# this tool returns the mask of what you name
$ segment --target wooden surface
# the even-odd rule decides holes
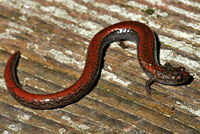
[[[158,134],[200,134],[200,4],[199,0],[150,0],[136,0],[132,1],[124,0],[31,0],[0,0],[0,93],[0,133],[5,134],[14,134],[18,133],[25,134],[72,134],[123,134],[143,134],[147,133]],[[35,93],[50,93],[59,91],[71,85],[78,79],[82,72],[84,66],[88,44],[94,35],[99,31],[105,27],[120,21],[133,20],[143,22],[152,28],[157,34],[161,43],[160,58],[162,64],[169,62],[175,65],[183,65],[186,69],[190,71],[194,79],[191,84],[176,87],[157,84],[153,84],[153,96],[148,96],[145,90],[145,83],[148,78],[140,68],[137,59],[135,43],[124,42],[131,47],[128,49],[121,49],[115,42],[110,46],[107,51],[103,70],[97,86],[88,95],[78,102],[60,109],[50,110],[35,110],[22,106],[11,97],[8,92],[4,80],[4,69],[9,56],[14,52],[18,50],[23,54],[18,67],[18,73],[19,79],[25,89],[30,92]]]

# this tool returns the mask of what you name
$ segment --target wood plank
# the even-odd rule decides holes
[[[0,83],[0,133],[26,133],[30,134],[63,133],[90,133],[94,134],[99,133],[103,133],[107,134],[114,133],[139,133],[168,134],[172,133],[187,134],[200,134],[200,30],[200,2],[197,0],[184,1],[180,0],[172,1],[142,0],[118,0],[116,1],[96,0],[15,0],[9,1],[5,0],[0,0]],[[7,90],[4,80],[4,71],[7,60],[12,53],[19,50],[22,55],[18,68],[18,77],[24,89],[33,93],[49,93],[56,92],[68,87],[77,81],[83,71],[86,55],[88,45],[93,36],[99,31],[105,27],[120,21],[126,20],[131,20],[143,22],[152,28],[158,36],[161,43],[160,58],[161,64],[169,62],[175,65],[181,65],[191,72],[194,79],[189,85],[175,86],[167,86],[156,83],[152,85],[153,91],[152,97],[146,94],[145,87],[145,83],[148,78],[144,73],[139,66],[136,51],[136,44],[128,42],[124,42],[130,49],[122,49],[115,43],[111,44],[106,53],[104,67],[99,81],[96,87],[86,96],[78,102],[60,109],[50,110],[35,110],[22,106],[11,97]]]

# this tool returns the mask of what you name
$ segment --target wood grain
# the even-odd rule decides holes
[[[96,134],[100,133],[107,134],[123,133],[138,134],[150,133],[157,134],[169,134],[173,133],[184,134],[200,134],[200,23],[200,4],[198,0],[179,0],[173,1],[159,0],[145,1],[137,0],[133,1],[125,0],[34,0],[0,0],[0,75],[0,133],[46,134],[65,133],[71,133],[76,134],[86,133]],[[80,76],[84,67],[87,49],[89,42],[96,33],[107,26],[123,20],[131,20],[143,22],[152,28],[158,36],[161,43],[160,58],[161,64],[169,62],[175,65],[182,65],[191,72],[194,79],[189,85],[177,86],[169,86],[158,84],[153,84],[153,96],[148,96],[145,90],[145,83],[148,78],[141,69],[137,60],[136,45],[129,42],[125,42],[129,49],[122,49],[115,43],[111,44],[106,54],[104,67],[98,84],[91,93],[78,102],[60,109],[50,110],[33,110],[20,105],[8,93],[4,80],[4,69],[9,56],[15,51],[20,50],[22,57],[19,63],[18,70],[18,76],[21,83],[27,91],[35,93],[50,93],[59,91],[73,84]]]

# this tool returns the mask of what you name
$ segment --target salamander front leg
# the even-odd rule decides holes
[[[151,78],[152,79],[149,79],[146,83],[146,90],[149,95],[153,94],[151,92],[151,86],[155,81],[155,80]]]

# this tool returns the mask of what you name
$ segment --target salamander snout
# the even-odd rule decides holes
[[[180,66],[181,67],[173,67],[171,64],[167,63],[166,63],[163,68],[164,68],[165,71],[163,72],[159,72],[156,76],[157,81],[163,84],[172,85],[179,85],[184,83],[187,82],[190,76],[189,72],[186,71],[184,67]]]

